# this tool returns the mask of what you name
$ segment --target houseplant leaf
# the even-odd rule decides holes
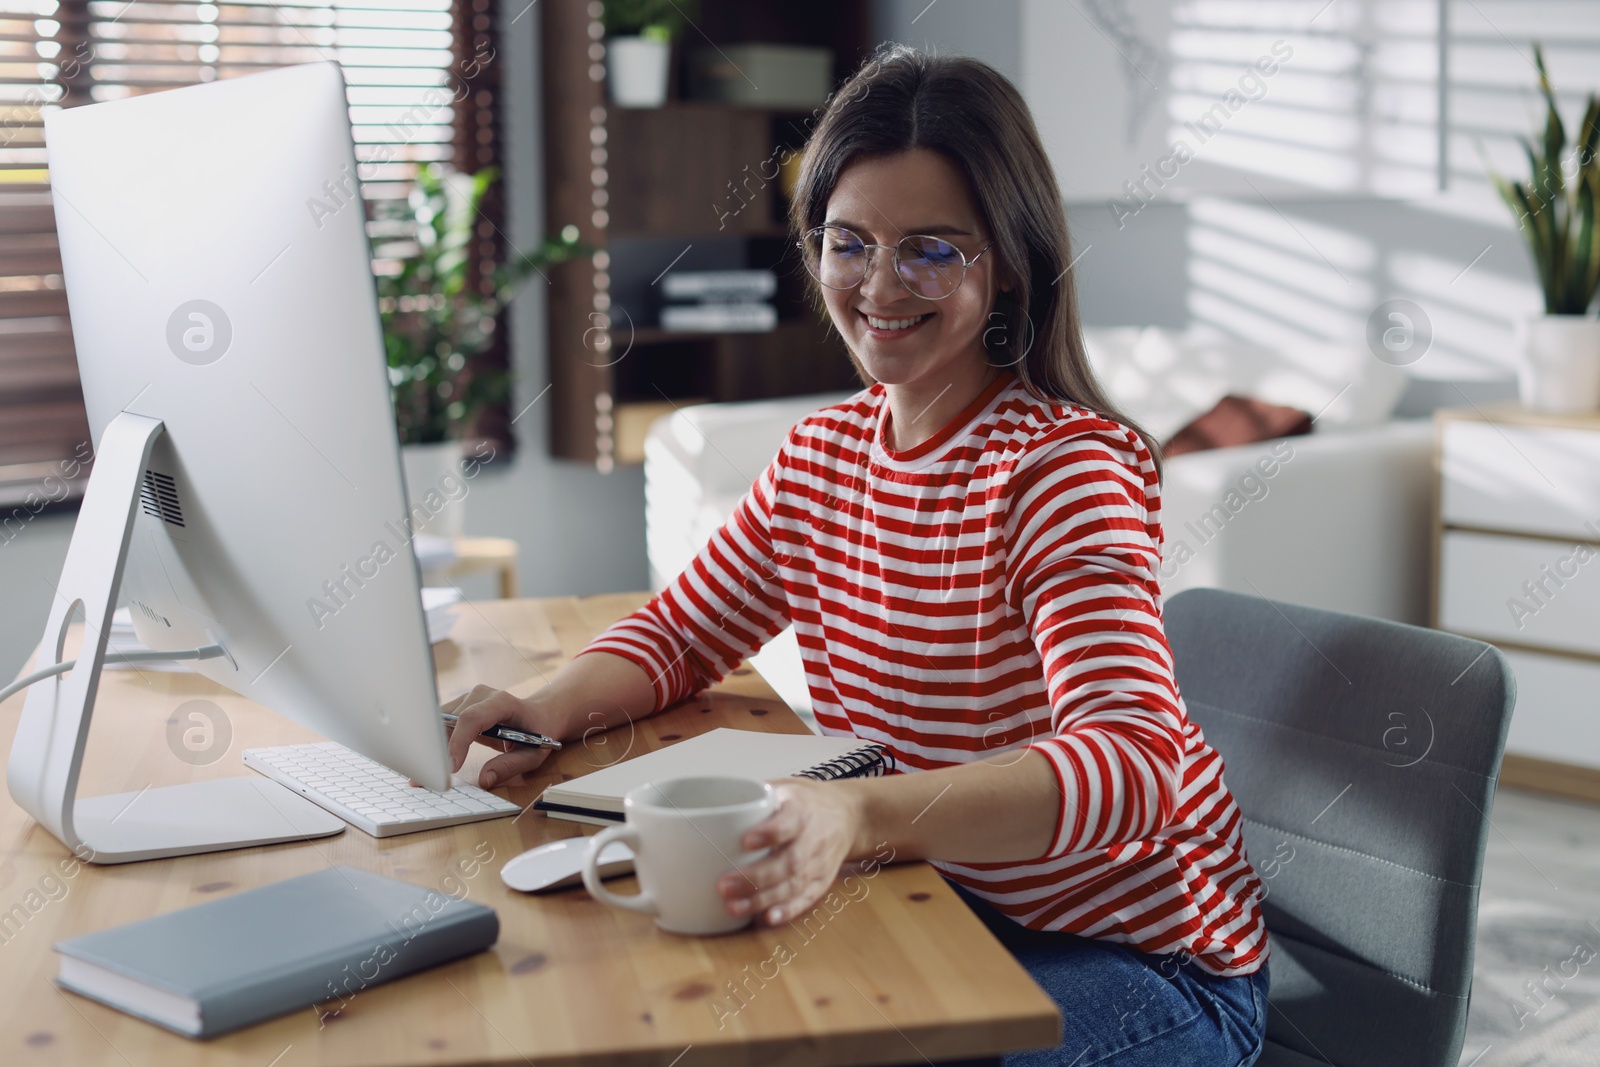
[[[495,265],[487,292],[469,287],[473,234],[482,219],[481,201],[499,175],[492,168],[467,176],[433,165],[420,170],[404,208],[392,207],[382,221],[393,233],[395,269],[376,278],[399,435],[403,443],[432,443],[460,437],[487,405],[505,402],[512,381],[508,371],[475,366],[472,361],[492,343],[499,312],[526,279],[549,264],[569,258],[581,250],[575,228],[543,243],[533,254],[517,255],[508,274],[506,264]]]

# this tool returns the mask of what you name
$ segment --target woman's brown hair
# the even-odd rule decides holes
[[[969,57],[927,54],[901,44],[884,44],[832,97],[804,151],[789,223],[797,238],[824,223],[828,201],[844,169],[858,157],[893,154],[917,148],[938,152],[963,171],[985,221],[1007,290],[999,291],[982,339],[990,363],[1012,368],[1026,388],[1038,398],[1082,406],[1125,424],[1141,434],[1159,466],[1159,445],[1110,403],[1092,371],[1081,334],[1065,210],[1053,170],[1025,102],[1012,84],[992,67]],[[812,298],[823,308],[821,288],[811,279]]]

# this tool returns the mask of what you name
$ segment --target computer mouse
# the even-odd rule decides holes
[[[583,867],[590,840],[588,836],[578,836],[543,844],[514,857],[501,868],[501,879],[510,888],[524,892],[546,892],[581,884]],[[633,853],[627,845],[619,842],[608,847],[599,869],[600,878],[605,879],[633,873]]]

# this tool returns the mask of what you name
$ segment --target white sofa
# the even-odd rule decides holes
[[[1388,421],[1406,383],[1404,373],[1377,360],[1366,349],[1317,344],[1276,351],[1201,332],[1127,328],[1086,332],[1091,360],[1115,403],[1162,441],[1229,392],[1291,405],[1316,415],[1311,435],[1172,457],[1165,466],[1163,594],[1203,585],[1413,623],[1425,623],[1431,535],[1431,424],[1426,420]],[[652,586],[658,588],[682,570],[777,451],[790,426],[807,414],[848,394],[690,407],[655,423],[645,446],[647,545]],[[804,710],[808,705],[792,633],[787,631],[752,661],[788,702]]]

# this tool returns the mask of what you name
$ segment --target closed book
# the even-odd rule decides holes
[[[764,332],[774,330],[777,324],[777,311],[772,305],[759,303],[714,303],[708,304],[663,307],[661,314],[661,327],[669,331],[738,332]]]
[[[793,776],[821,780],[885,775],[894,769],[894,758],[885,746],[854,737],[772,733],[719,728],[649,753],[623,760],[602,769],[547,788],[534,805],[552,817],[606,826],[623,821],[623,798],[629,790],[646,783],[684,777],[729,776],[762,780]]]
[[[694,271],[669,272],[662,279],[663,295],[669,300],[699,300],[704,301],[759,300],[771,298],[777,292],[777,276],[773,270],[753,269],[748,270]]]
[[[499,921],[493,909],[420,886],[347,867],[335,867],[76,938],[54,946],[63,956],[57,982],[63,987],[189,1037],[210,1037],[323,1002],[346,1002],[366,988],[489,948],[498,937]]]

